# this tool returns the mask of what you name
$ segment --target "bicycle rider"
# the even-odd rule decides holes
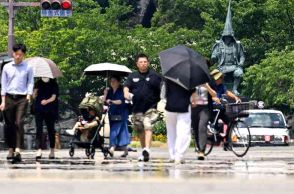
[[[226,87],[223,83],[224,79],[224,75],[219,71],[220,70],[214,69],[210,74],[213,78],[215,81],[215,86],[214,88],[217,94],[216,97],[214,97],[212,98],[214,102],[213,103],[214,108],[218,109],[220,110],[219,117],[223,122],[224,124],[228,124],[229,123],[229,119],[227,117],[225,113],[225,108],[222,104],[221,100],[223,95],[226,95],[237,103],[241,102],[241,99],[226,88]]]

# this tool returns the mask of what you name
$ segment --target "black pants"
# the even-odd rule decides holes
[[[199,105],[194,108],[192,108],[191,118],[192,122],[192,126],[194,133],[194,135],[197,146],[201,152],[204,152],[206,147],[207,137],[207,126],[210,116],[208,106],[203,105]]]
[[[28,104],[28,101],[25,96],[14,98],[7,95],[6,94],[5,103],[5,109],[3,113],[4,118],[5,122],[5,139],[8,147],[11,148],[23,148],[24,136],[24,120]]]
[[[36,134],[36,143],[37,149],[42,149],[43,137],[43,121],[45,121],[45,125],[46,123],[49,138],[50,146],[52,149],[55,147],[55,115],[49,112],[35,112],[35,119],[37,131]]]

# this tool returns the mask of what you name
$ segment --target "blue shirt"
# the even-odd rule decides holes
[[[122,87],[119,87],[114,93],[112,87],[108,92],[106,99],[115,100],[121,100],[122,102],[123,103],[119,105],[113,104],[110,105],[109,114],[110,115],[120,115],[124,118],[122,119],[128,119],[128,111],[126,103],[125,105],[125,100],[123,91]]]
[[[30,66],[25,62],[24,61],[17,65],[16,65],[14,61],[11,62],[5,65],[2,71],[1,84],[1,95],[4,96],[8,93],[8,94],[23,95],[32,95],[33,93],[34,82],[33,71],[32,67]]]
[[[227,90],[227,89],[224,84],[220,84],[215,86],[216,90],[217,96],[219,99],[223,97],[221,96],[224,94],[226,94]]]

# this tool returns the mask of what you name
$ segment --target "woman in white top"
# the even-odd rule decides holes
[[[194,131],[195,138],[199,151],[198,160],[204,160],[204,153],[206,145],[207,135],[207,126],[210,116],[210,103],[212,103],[212,97],[216,97],[216,92],[212,89],[208,83],[195,87],[196,91],[192,94],[192,112],[191,117],[192,123],[192,127]]]

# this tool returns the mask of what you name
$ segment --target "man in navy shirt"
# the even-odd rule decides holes
[[[213,78],[214,78],[215,82],[215,88],[217,93],[217,97],[213,99],[216,104],[221,104],[220,98],[221,99],[223,95],[227,95],[230,98],[236,101],[236,102],[240,102],[240,98],[231,92],[232,91],[227,90],[226,86],[223,84],[224,76],[219,70],[215,69],[210,73]]]
[[[226,86],[223,83],[224,77],[222,73],[219,70],[215,69],[210,74],[213,78],[215,81],[215,88],[214,88],[217,94],[217,96],[212,98],[214,102],[214,106],[220,109],[219,118],[220,119],[226,124],[228,124],[229,120],[225,113],[225,109],[223,105],[222,107],[221,100],[222,96],[225,95],[232,99],[236,101],[236,103],[241,102],[241,100],[238,96],[234,95],[231,91],[227,90]],[[226,142],[224,148],[225,152],[227,150],[226,147]]]

